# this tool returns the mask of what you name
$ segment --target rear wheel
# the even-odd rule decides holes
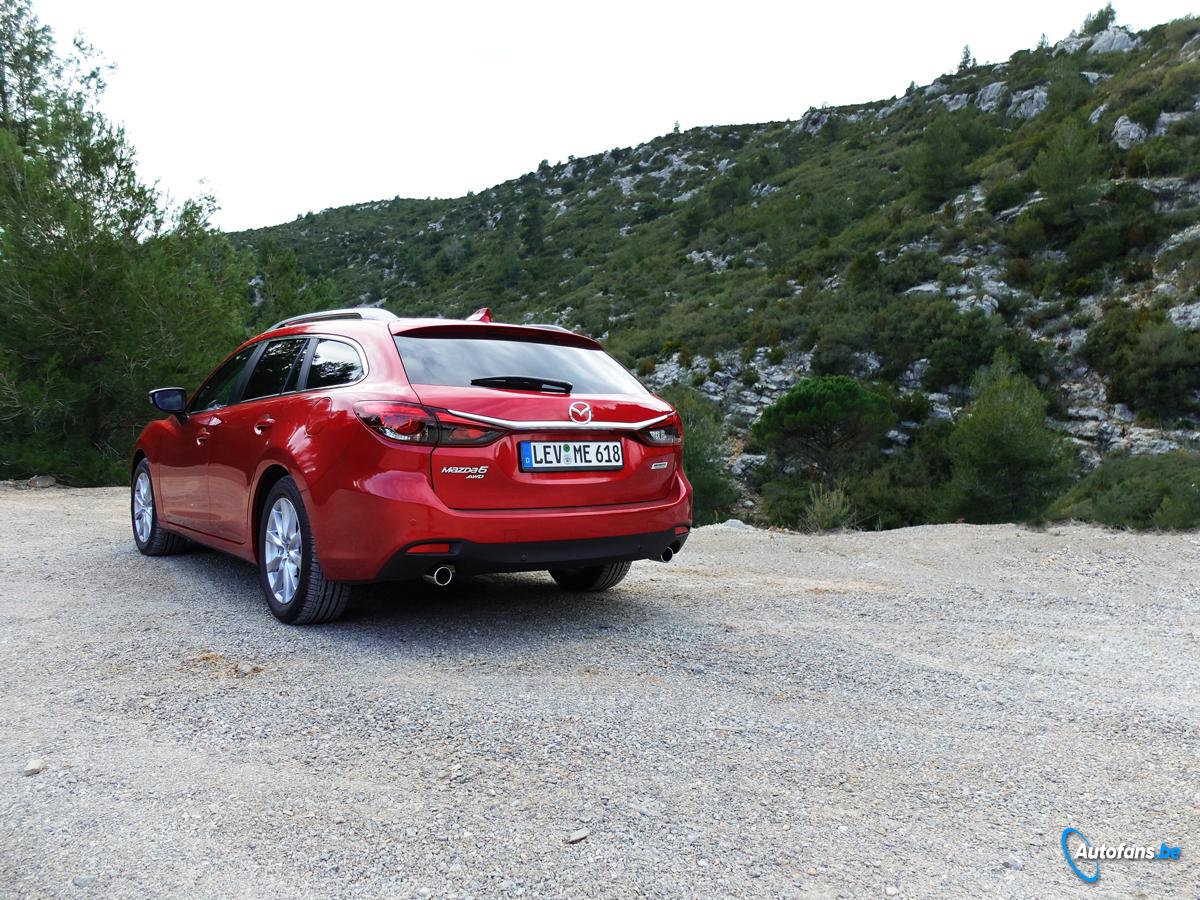
[[[148,556],[158,556],[178,553],[185,549],[188,542],[181,536],[164,530],[160,525],[154,500],[154,493],[149,464],[146,459],[142,459],[135,468],[131,488],[131,522],[136,545],[141,553]]]
[[[623,580],[630,570],[631,562],[624,562],[569,569],[556,569],[548,571],[552,578],[564,589],[585,592],[599,592],[609,589]]]
[[[329,622],[342,615],[351,600],[352,588],[349,584],[330,581],[325,578],[317,556],[309,522],[300,492],[291,477],[284,477],[273,486],[265,499],[258,534],[258,565],[261,585],[270,610],[282,622],[297,625]]]

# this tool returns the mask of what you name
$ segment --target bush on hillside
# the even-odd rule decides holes
[[[886,529],[924,524],[938,520],[941,491],[951,476],[951,461],[947,442],[954,426],[948,421],[934,420],[923,424],[914,436],[910,446],[897,452],[883,463],[848,480],[847,490],[856,508],[862,526]]]
[[[1000,351],[990,367],[980,372],[972,386],[976,396],[948,440],[952,476],[944,491],[944,508],[948,518],[978,523],[1035,520],[1069,481],[1074,462],[1061,436],[1045,425],[1047,403],[1033,383],[1018,371],[1015,361]]]
[[[1016,182],[1009,180],[1005,180],[997,183],[988,190],[985,199],[985,207],[993,216],[1005,210],[1018,206],[1024,199],[1024,192]]]
[[[685,385],[673,384],[663,389],[660,394],[677,409],[684,427],[683,463],[684,471],[693,487],[693,518],[696,525],[710,524],[726,518],[737,498],[737,494],[726,468],[728,456],[728,443],[719,408],[701,393]]]
[[[968,180],[966,168],[968,163],[979,156],[994,142],[996,135],[993,129],[981,120],[978,110],[972,107],[954,113],[943,112],[925,129],[910,158],[911,179],[918,196],[925,204],[932,207],[953,196]]]
[[[1115,527],[1139,529],[1192,529],[1200,527],[1200,454],[1181,451],[1161,456],[1112,457],[1106,460],[1093,472],[1055,501],[1047,514],[1051,519],[1083,521]]]
[[[1169,321],[1162,310],[1116,306],[1109,310],[1101,322],[1091,328],[1083,348],[1084,357],[1106,377],[1110,399],[1159,417],[1189,410],[1193,405],[1189,395],[1200,387],[1200,334],[1184,331]]]
[[[1110,2],[1096,12],[1087,15],[1082,26],[1082,33],[1086,35],[1096,35],[1112,26],[1116,18],[1116,11]]]
[[[818,482],[809,485],[808,503],[800,522],[801,530],[816,533],[852,528],[856,523],[856,513],[853,502],[847,493],[839,486],[828,487]]]
[[[1098,131],[1076,120],[1069,120],[1056,131],[1044,149],[1039,152],[1033,164],[1031,172],[1038,186],[1046,196],[1047,212],[1058,217],[1072,219],[1078,215],[1079,207],[1092,199],[1102,169],[1103,159]]]
[[[827,487],[832,488],[840,474],[856,463],[867,450],[875,447],[896,420],[886,396],[867,389],[854,379],[847,376],[819,376],[800,380],[790,391],[765,410],[752,431],[754,438],[773,453],[779,463],[811,466],[823,479]]]

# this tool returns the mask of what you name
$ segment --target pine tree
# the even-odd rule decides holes
[[[964,180],[965,166],[969,153],[969,146],[959,131],[951,114],[944,113],[935,119],[925,131],[916,149],[912,162],[913,177],[918,193],[927,203],[934,204],[947,199]]]
[[[81,43],[72,59],[60,59],[54,52],[53,34],[36,20],[27,0],[1,0],[0,5],[0,423],[0,478],[48,472],[75,482],[100,482],[127,476],[129,450],[138,427],[153,414],[145,401],[147,387],[174,384],[191,387],[244,332],[245,290],[250,277],[248,257],[207,226],[213,206],[209,199],[185,203],[173,216],[162,209],[155,191],[137,179],[134,153],[122,133],[96,110],[103,79]]]
[[[975,398],[948,440],[952,474],[944,496],[948,518],[961,518],[971,522],[1009,522],[1036,518],[1068,483],[1072,467],[1071,458],[1060,435],[1045,426],[1046,401],[1032,381],[1018,371],[1015,362],[1000,350],[990,366],[980,372],[972,386]]]
[[[1102,8],[1096,12],[1086,17],[1082,27],[1082,34],[1087,35],[1094,35],[1106,30],[1112,26],[1116,18],[1116,12],[1110,1]]]

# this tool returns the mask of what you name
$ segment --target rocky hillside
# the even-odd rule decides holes
[[[973,372],[1003,346],[1053,399],[1052,414],[1092,463],[1111,451],[1159,452],[1200,441],[1193,419],[1200,395],[1200,19],[1188,18],[1132,34],[1101,14],[1078,33],[988,66],[965,59],[959,70],[896,97],[847,107],[811,109],[795,120],[674,132],[638,146],[541,166],[521,178],[454,200],[393,199],[310,213],[286,224],[233,236],[258,251],[262,269],[252,288],[263,317],[315,305],[380,304],[401,314],[461,315],[486,304],[504,321],[556,322],[600,338],[650,385],[689,382],[720,403],[734,429],[743,429],[801,374],[845,372],[927,398],[921,414],[952,419],[961,410]],[[920,423],[916,414],[890,437],[903,446]]]

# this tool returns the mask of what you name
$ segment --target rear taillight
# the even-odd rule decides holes
[[[432,445],[437,443],[437,421],[431,411],[419,406],[388,401],[364,401],[355,404],[355,411],[360,420],[369,428],[389,440],[409,444]]]
[[[639,438],[645,443],[655,446],[668,446],[681,444],[682,438],[682,428],[678,416],[673,414],[670,418],[661,423],[642,430],[638,434]]]
[[[439,425],[439,444],[450,446],[481,446],[491,443],[505,433],[503,429],[485,426],[473,421],[461,419],[448,413],[443,412],[436,414]]]
[[[389,440],[414,445],[479,446],[491,443],[505,432],[501,429],[488,427],[444,413],[439,415],[432,410],[417,405],[387,401],[364,401],[355,404],[355,411],[360,420],[369,428]]]

